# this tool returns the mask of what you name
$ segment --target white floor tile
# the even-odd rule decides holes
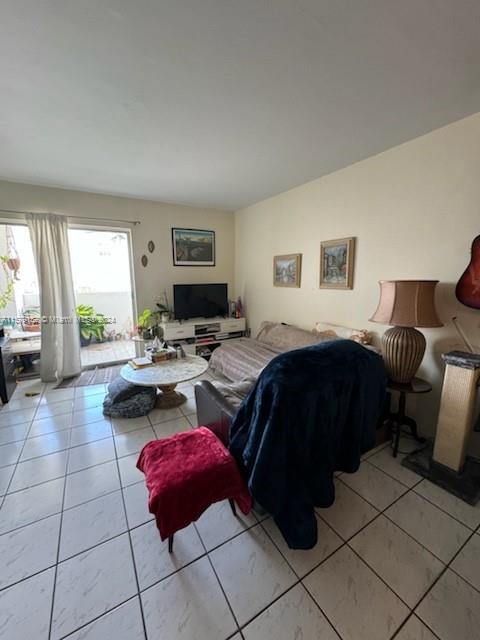
[[[83,445],[71,448],[70,451],[68,465],[68,474],[77,471],[115,459],[115,449],[112,436],[110,437]]]
[[[374,518],[378,515],[378,511],[340,481],[336,479],[335,484],[335,501],[333,505],[327,509],[323,509],[317,508],[317,512],[344,540],[348,539]]]
[[[324,522],[317,516],[318,537],[318,541],[315,547],[309,550],[295,550],[289,548],[278,528],[272,518],[263,521],[262,525],[298,576],[302,577],[318,565],[328,556],[338,549],[343,543],[342,539]]]
[[[75,398],[73,407],[75,412],[84,411],[98,407],[103,407],[104,395],[102,394],[94,394],[96,395],[82,396]]]
[[[210,557],[232,608],[240,625],[245,624],[295,583],[296,579],[295,575],[261,527],[257,525],[221,546],[210,553]]]
[[[14,394],[6,405],[2,406],[1,411],[7,412],[20,410],[27,409],[32,409],[37,407],[40,401],[41,396],[26,397],[21,394]]]
[[[365,461],[361,465],[358,471],[353,474],[343,473],[340,480],[363,497],[367,501],[379,510],[383,510],[391,504],[404,493],[407,491],[406,487],[381,471],[376,467]]]
[[[186,417],[176,419],[167,421],[154,425],[154,429],[156,434],[159,439],[167,438],[176,433],[190,430],[191,426],[189,422]]]
[[[98,406],[90,409],[74,411],[73,416],[72,423],[74,427],[92,423],[95,422],[105,420],[106,418],[103,413],[103,406]]]
[[[60,478],[22,491],[6,495],[3,503],[0,509],[0,533],[4,533],[12,530],[61,511],[64,483],[64,478]]]
[[[148,512],[148,491],[143,482],[126,487],[123,490],[127,515],[127,519],[129,528],[132,528],[149,521],[155,517]]]
[[[56,563],[60,523],[60,513],[0,536],[0,590],[12,584],[52,566]]]
[[[250,527],[258,523],[252,512],[246,517],[237,506],[237,516],[233,515],[228,499],[213,504],[208,508],[196,522],[195,525],[207,549],[210,550],[226,541]]]
[[[224,640],[236,631],[235,622],[210,564],[207,558],[202,558],[142,593],[142,600],[148,640],[156,640],[163,638],[170,640]]]
[[[143,625],[139,601],[137,596],[124,604],[99,618],[68,637],[68,640],[145,640]]]
[[[27,439],[23,450],[20,459],[22,461],[49,454],[68,449],[70,442],[70,430],[65,430],[52,433]]]
[[[402,461],[406,456],[402,454],[398,454],[397,459],[393,457],[391,448],[387,447],[367,459],[369,463],[377,467],[390,476],[410,488],[421,481],[422,477],[401,464]]]
[[[73,447],[78,446],[106,438],[108,438],[112,435],[111,424],[107,421],[100,421],[73,428],[71,434],[71,446]]]
[[[57,640],[125,601],[136,594],[136,583],[128,535],[123,535],[93,548],[58,565],[52,623],[52,640]]]
[[[4,495],[6,491],[14,471],[16,465],[13,465],[0,468],[0,496]]]
[[[191,398],[187,398],[186,402],[183,403],[180,407],[182,414],[186,416],[197,412],[196,402],[195,400],[192,396]]]
[[[136,465],[138,458],[138,453],[135,453],[118,459],[121,483],[123,487],[140,482],[144,482],[145,477],[143,473],[137,469]]]
[[[128,455],[139,452],[147,442],[157,439],[155,433],[151,427],[130,432],[115,436],[115,445],[118,457],[122,457]]]
[[[472,585],[480,592],[480,535],[475,533],[454,559],[451,565],[451,569],[452,569]]]
[[[297,585],[284,595],[243,629],[244,640],[265,640],[269,639],[282,640],[338,640],[338,636],[310,596],[302,585]]]
[[[0,428],[11,426],[17,424],[28,422],[31,422],[34,416],[36,411],[36,406],[35,408],[23,409],[12,411],[0,411]]]
[[[63,477],[66,472],[66,468],[68,451],[61,451],[55,453],[46,455],[19,463],[16,467],[12,482],[8,492],[18,491],[48,481]]]
[[[168,553],[168,541],[162,541],[155,522],[151,521],[133,530],[131,534],[135,563],[138,575],[140,590],[143,590],[165,577],[205,554],[204,548],[194,526],[191,525],[174,534],[173,553]]]
[[[0,445],[7,444],[15,442],[22,441],[26,438],[30,427],[30,422],[22,423],[11,426],[0,428]]]
[[[29,433],[29,437],[38,436],[48,434],[53,432],[65,430],[71,428],[72,418],[72,413],[67,413],[40,419],[36,419],[32,422],[32,426]]]
[[[390,442],[384,442],[369,450],[362,455],[361,458],[362,461],[368,459],[380,451],[387,448],[388,450],[390,447]]]
[[[470,528],[474,530],[480,525],[480,502],[473,506],[458,498],[434,484],[424,479],[415,489],[415,491],[434,504]]]
[[[117,465],[115,460],[67,475],[65,489],[65,499],[64,508],[66,509],[91,500],[119,489],[120,487]]]
[[[0,640],[48,640],[51,605],[55,572],[52,568],[17,584],[5,590],[0,593]]]
[[[74,398],[74,388],[59,388],[55,389],[49,389],[44,392],[42,398],[42,402],[44,403],[55,402],[53,403],[71,400]]]
[[[413,614],[407,621],[395,637],[395,640],[437,640],[437,637]]]
[[[127,525],[124,510],[122,495],[120,491],[115,492],[98,498],[64,511],[62,525],[60,545],[60,561],[108,540],[126,531]]]
[[[16,463],[20,455],[23,446],[23,442],[19,442],[0,446],[0,468],[6,466],[11,465]]]
[[[480,593],[474,589],[466,582],[451,571],[447,569],[416,610],[417,615],[443,640],[472,640],[479,637],[480,621]]]
[[[194,414],[186,415],[187,419],[191,426],[195,428],[195,427],[200,426],[198,423],[198,418],[197,413],[192,413]]]
[[[445,565],[423,547],[384,516],[381,515],[353,538],[349,543],[361,557],[411,608],[415,607],[443,570]]]
[[[98,384],[96,385],[91,385],[75,387],[75,398],[85,397],[87,396],[100,394],[105,395],[106,391],[106,384]]]
[[[401,601],[352,550],[345,545],[304,579],[305,585],[329,620],[334,625],[343,640],[384,640],[389,639],[407,616],[410,611]]]
[[[144,416],[136,418],[111,418],[112,428],[114,435],[118,435],[145,428],[151,426],[148,416]]]
[[[73,400],[65,400],[67,401],[55,402],[49,402],[46,404],[39,406],[39,407],[35,415],[36,419],[42,418],[69,413],[71,413],[73,405]]]
[[[386,511],[386,515],[391,519],[401,528],[409,534],[445,563],[449,562],[457,552],[469,536],[471,532],[468,528],[461,524],[414,492],[412,491],[403,497]]]

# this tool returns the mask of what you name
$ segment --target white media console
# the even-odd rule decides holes
[[[163,338],[169,342],[176,342],[180,343],[186,353],[194,355],[200,355],[206,358],[210,357],[212,351],[224,341],[241,337],[245,335],[246,327],[246,322],[245,318],[197,318],[184,321],[177,321],[161,323],[164,334]]]

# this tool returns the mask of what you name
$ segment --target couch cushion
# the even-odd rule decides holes
[[[221,394],[230,404],[236,408],[238,408],[255,383],[255,378],[248,378],[240,382],[229,384],[213,381],[212,383]]]
[[[365,329],[355,329],[330,323],[318,322],[315,326],[315,332],[322,336],[333,333],[335,335],[339,338],[351,339],[363,345],[372,345],[372,333]]]
[[[292,325],[288,325],[280,323],[266,321],[262,323],[258,334],[256,340],[262,343],[283,351],[286,351],[316,344],[322,340],[316,331],[310,331],[302,329]],[[332,339],[331,336],[325,339]]]
[[[227,378],[232,381],[239,382],[251,378],[255,378],[271,359],[282,351],[248,338],[241,338],[239,339],[225,341],[220,347],[214,350],[209,365],[210,370]]]

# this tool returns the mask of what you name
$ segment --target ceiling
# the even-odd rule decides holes
[[[234,210],[345,166],[480,110],[480,1],[469,0],[2,0],[0,27],[0,177],[9,180]]]

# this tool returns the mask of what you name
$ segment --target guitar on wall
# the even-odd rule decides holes
[[[480,309],[480,234],[473,241],[471,248],[471,257],[470,262],[463,274],[456,285],[455,293],[457,298],[462,304],[475,309]]]

